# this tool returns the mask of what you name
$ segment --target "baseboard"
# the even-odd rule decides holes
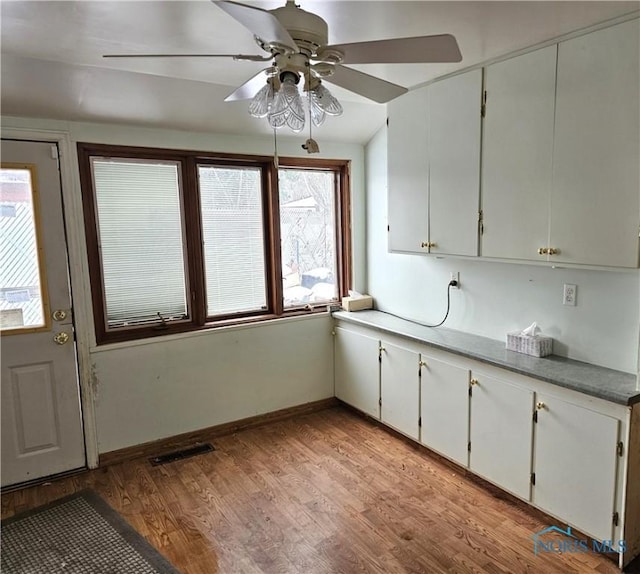
[[[182,434],[100,454],[99,459],[99,467],[104,467],[134,459],[153,456],[181,449],[199,443],[209,441],[217,437],[234,433],[246,429],[260,426],[301,415],[319,411],[339,405],[340,401],[334,397],[329,398],[242,419]]]

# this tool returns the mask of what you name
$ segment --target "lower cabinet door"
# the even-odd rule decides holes
[[[379,340],[340,328],[336,328],[334,344],[335,354],[335,369],[334,376],[336,397],[348,404],[377,419],[381,418],[379,402],[380,397],[379,364]]]
[[[472,393],[470,404],[470,467],[472,471],[525,500],[530,500],[532,454],[533,406],[534,395],[532,391],[521,388],[488,376],[472,373],[471,385]]]
[[[468,466],[469,412],[469,386],[470,370],[422,355],[421,360],[421,443],[466,467]]]
[[[536,398],[538,407],[535,434],[535,485],[533,489],[533,504],[563,519],[585,533],[601,540],[611,540],[613,531],[613,514],[614,510],[619,420],[549,396],[538,394]]]
[[[382,341],[381,378],[381,421],[412,438],[419,439],[419,418],[420,414],[419,387],[419,353]]]

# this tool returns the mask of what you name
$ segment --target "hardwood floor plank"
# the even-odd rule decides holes
[[[327,574],[342,573],[403,574],[518,574],[522,573],[569,574],[612,574],[618,571],[610,559],[594,553],[534,554],[532,534],[548,526],[548,518],[414,443],[340,406],[215,437],[216,451],[154,467],[143,457],[2,495],[1,513],[4,518],[85,488],[93,488],[184,574]]]

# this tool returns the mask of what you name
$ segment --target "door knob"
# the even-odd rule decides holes
[[[63,345],[67,343],[69,341],[70,337],[68,333],[64,332],[58,332],[53,338],[54,342],[59,345]]]

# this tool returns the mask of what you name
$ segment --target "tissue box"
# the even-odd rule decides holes
[[[348,296],[342,298],[342,306],[343,310],[348,311],[356,311],[368,309],[373,309],[373,300],[371,296],[367,295],[363,295],[362,297],[352,297]]]
[[[553,338],[541,335],[529,336],[516,333],[507,333],[507,338],[506,349],[526,354],[537,357],[543,357],[552,354]]]

